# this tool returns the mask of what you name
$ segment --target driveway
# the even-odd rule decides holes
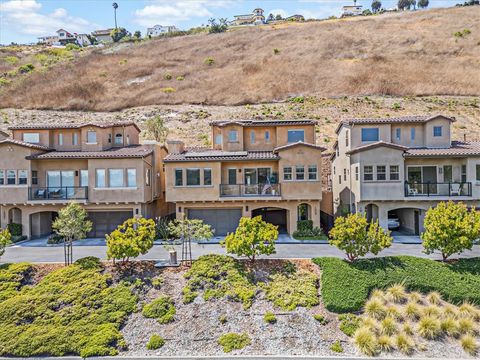
[[[422,244],[422,241],[419,236],[413,235],[400,231],[392,231],[391,234],[394,243],[409,244]]]

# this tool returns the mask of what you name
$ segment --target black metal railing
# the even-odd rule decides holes
[[[232,185],[228,184],[220,184],[220,197],[238,197],[261,196],[271,197],[274,196],[281,196],[281,188],[280,184],[256,184],[252,185],[242,184],[236,184]]]
[[[414,182],[405,182],[405,197],[428,196],[426,197],[437,196],[451,197],[462,196],[472,196],[472,182],[445,182],[441,183],[433,182],[426,182],[422,183]]]
[[[88,200],[88,187],[29,187],[29,191],[28,195],[30,200]]]

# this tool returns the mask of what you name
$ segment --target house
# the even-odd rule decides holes
[[[96,30],[90,34],[97,39],[98,43],[111,43],[114,41],[113,40],[110,34],[113,29],[106,29],[102,30]]]
[[[305,21],[305,19],[303,15],[296,14],[294,15],[289,16],[284,19],[286,21],[296,21],[300,22]]]
[[[353,5],[346,5],[342,7],[342,13],[341,17],[358,16],[363,14],[363,6],[361,5],[357,5],[357,1],[355,0]]]
[[[168,141],[168,156],[164,158],[166,182],[166,202],[175,203],[177,217],[185,216],[202,220],[213,227],[216,235],[224,235],[235,230],[241,217],[261,216],[265,221],[278,225],[280,231],[292,234],[297,228],[297,220],[311,219],[316,227],[320,225],[320,203],[322,199],[321,169],[323,148],[315,145],[315,122],[308,120],[245,120],[211,122],[211,134],[213,145],[209,148],[190,148],[180,141]]]
[[[251,14],[241,15],[236,15],[234,16],[234,20],[230,22],[230,25],[236,26],[247,25],[260,25],[265,23],[265,21],[264,10],[260,8],[255,8]]]
[[[4,140],[9,137],[8,133],[5,132],[0,130],[0,141]]]
[[[74,35],[76,39],[76,42],[78,45],[83,47],[91,45],[91,42],[87,34],[79,34],[75,33]]]
[[[59,37],[56,35],[52,36],[50,36],[38,37],[38,43],[40,44],[44,44],[50,46],[54,45],[59,43]]]
[[[75,35],[63,29],[60,29],[56,31],[58,37],[58,41],[61,45],[65,45],[71,43],[75,44],[76,42],[77,44],[77,40],[75,36]]]
[[[388,228],[389,217],[399,219],[400,226],[399,231],[405,234],[418,235],[424,230],[423,221],[426,210],[442,201],[452,200],[465,202],[467,205],[477,207],[480,199],[480,142],[455,141],[451,139],[451,128],[456,119],[441,115],[429,115],[427,116],[409,116],[392,118],[364,119],[351,119],[342,121],[337,128],[338,141],[335,145],[335,152],[332,156],[332,179],[334,210],[337,216],[350,212],[364,212],[368,219],[378,219],[381,226]]]
[[[177,32],[180,30],[174,26],[168,26],[156,25],[150,28],[147,28],[147,34],[145,35],[153,37],[163,35],[169,33]]]
[[[102,237],[113,230],[125,220],[134,216],[152,217],[166,214],[168,210],[164,200],[164,190],[162,160],[166,155],[166,149],[155,143],[139,144],[139,128],[134,122],[106,123],[17,125],[9,128],[12,132],[12,137],[0,140],[0,227],[5,227],[9,222],[22,224],[23,234],[29,238],[35,238],[50,234],[52,223],[60,209],[72,201],[78,202],[86,209],[93,224],[89,237]]]

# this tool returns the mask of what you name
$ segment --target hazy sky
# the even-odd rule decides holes
[[[263,8],[266,14],[272,13],[284,16],[296,14],[301,14],[308,18],[323,18],[333,15],[340,15],[342,5],[352,4],[354,0],[298,0],[294,1],[274,0],[254,1],[250,0],[117,0],[119,7],[117,11],[118,26],[126,27],[131,32],[139,30],[144,34],[147,27],[157,24],[166,25],[175,25],[183,30],[191,27],[206,24],[208,19],[212,17],[233,19],[233,15],[250,13],[254,8],[259,7]],[[96,29],[114,27],[112,0],[0,0],[0,43],[5,44],[12,42],[25,43],[36,42],[37,37],[52,34],[61,27],[68,31],[89,33]],[[445,7],[454,5],[461,0],[430,0],[430,7]],[[394,7],[398,0],[382,0],[382,4],[386,8]],[[358,0],[365,8],[370,6],[372,0]]]

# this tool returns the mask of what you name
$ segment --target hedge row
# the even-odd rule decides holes
[[[376,288],[384,288],[396,283],[403,283],[407,289],[423,292],[439,291],[446,300],[455,303],[460,303],[466,300],[480,304],[480,258],[463,259],[453,264],[442,263],[431,260],[407,256],[400,256],[371,259],[362,259],[352,264],[337,258],[317,258],[312,260],[322,268],[321,285],[321,291],[324,304],[328,310],[339,313],[352,312],[360,310],[372,290]]]

